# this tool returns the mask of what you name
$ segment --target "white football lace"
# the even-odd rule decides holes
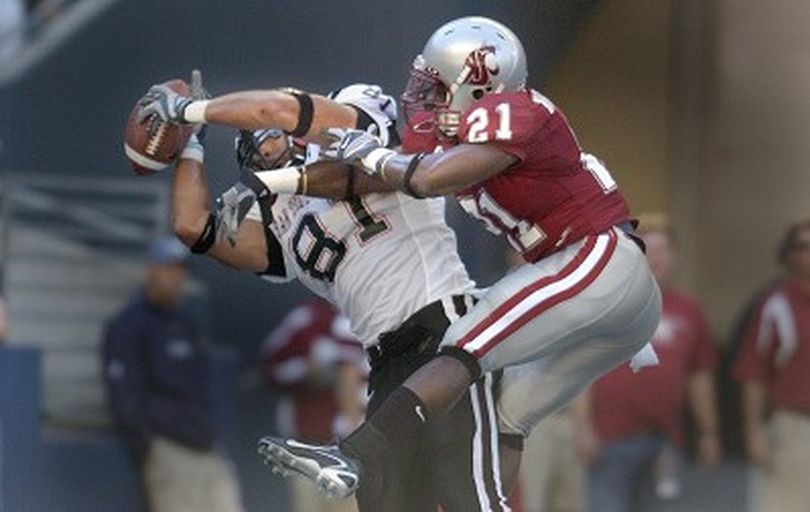
[[[160,122],[159,127],[157,131],[154,136],[150,138],[149,142],[146,148],[146,153],[151,156],[155,155],[162,142],[166,132],[168,123]]]

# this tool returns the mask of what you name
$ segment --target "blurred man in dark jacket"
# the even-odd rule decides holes
[[[188,271],[186,265],[188,250],[174,237],[157,239],[149,248],[145,283],[125,308],[108,323],[103,343],[104,376],[114,420],[141,472],[152,511],[241,511],[238,488],[231,466],[217,451],[217,437],[211,409],[208,358],[202,349],[196,324],[181,308]]]

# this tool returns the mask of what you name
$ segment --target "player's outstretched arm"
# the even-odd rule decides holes
[[[306,138],[314,142],[324,142],[320,135],[327,126],[356,126],[358,112],[352,108],[324,97],[289,88],[269,90],[240,91],[209,99],[196,99],[179,94],[164,85],[153,86],[141,100],[142,116],[157,115],[163,120],[183,124],[218,124],[246,130],[273,128],[280,129],[293,136]]]
[[[204,110],[204,122],[226,125],[242,129],[279,128],[296,137],[303,137],[322,143],[321,135],[328,126],[355,126],[357,119],[357,112],[351,108],[322,96],[289,89],[278,90],[237,92],[209,100]]]
[[[494,146],[483,144],[462,144],[444,152],[427,155],[398,155],[390,160],[380,173],[386,182],[417,197],[439,196],[453,193],[485,180],[503,171],[515,162],[515,157]]]
[[[371,176],[347,164],[335,162],[322,161],[308,165],[277,170],[271,170],[254,173],[259,182],[258,186],[266,188],[270,194],[301,195],[339,200],[370,193],[397,191],[396,187],[377,176]],[[254,189],[258,196],[262,189]]]
[[[503,171],[517,160],[514,156],[493,145],[485,144],[461,144],[441,153],[406,155],[383,147],[378,138],[371,134],[358,130],[329,129],[332,142],[326,155],[333,159],[359,166],[369,174],[379,176],[387,183],[416,197],[439,196],[459,191]]]
[[[203,253],[225,264],[238,269],[256,272],[261,272],[268,268],[267,248],[264,230],[260,222],[249,220],[243,223],[236,237],[237,243],[233,245],[225,239],[216,240],[216,228],[215,213],[212,208],[206,179],[201,159],[181,158],[175,170],[172,187],[172,218],[175,233],[182,242],[197,253]]]

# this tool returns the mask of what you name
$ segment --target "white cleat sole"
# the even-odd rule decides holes
[[[354,491],[326,475],[317,464],[305,458],[297,456],[278,444],[262,440],[258,449],[259,454],[264,457],[265,464],[270,465],[273,473],[281,475],[286,478],[292,475],[297,475],[308,479],[316,485],[322,493],[331,499],[341,499],[347,497]]]

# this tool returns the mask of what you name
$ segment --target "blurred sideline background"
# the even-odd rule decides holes
[[[51,2],[0,2],[0,22],[12,19],[7,3],[26,7],[18,35],[0,37],[0,173],[2,286],[11,328],[0,358],[0,510],[139,510],[136,481],[108,427],[97,360],[101,322],[120,307],[141,278],[142,250],[152,237],[167,230],[168,176],[132,177],[121,149],[122,128],[133,103],[150,85],[202,69],[210,93],[290,85],[321,93],[352,82],[376,83],[395,96],[401,92],[410,63],[436,26],[461,15],[482,14],[506,23],[521,37],[529,58],[530,81],[565,110],[584,149],[601,157],[621,184],[635,212],[660,211],[669,214],[679,235],[680,283],[703,301],[716,339],[726,344],[735,317],[752,294],[776,274],[775,248],[787,224],[810,214],[808,202],[810,146],[804,142],[810,118],[807,93],[810,4],[794,0],[771,4],[749,0],[674,1],[590,0],[397,2],[286,0],[259,2],[79,0]],[[260,343],[282,316],[307,295],[298,285],[271,286],[199,258],[194,261],[193,303],[205,318],[209,340],[223,352],[217,360],[219,409],[229,431],[247,510],[286,510],[282,481],[268,474],[253,454],[256,437],[272,430],[274,394],[255,379]],[[503,272],[502,244],[467,220],[451,200],[448,217],[458,232],[461,253],[476,280],[486,285]],[[732,441],[729,463],[694,492],[718,495],[715,502],[699,501],[683,510],[730,510],[740,508],[744,491]],[[231,130],[209,129],[206,161],[212,194],[218,194],[236,178]]]

